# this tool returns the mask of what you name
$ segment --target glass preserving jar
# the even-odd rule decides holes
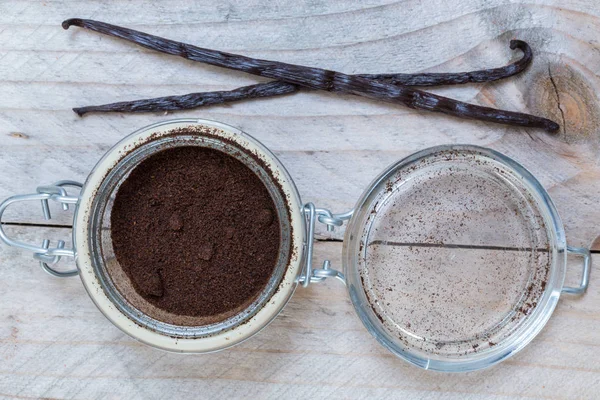
[[[127,334],[151,346],[175,352],[200,353],[223,350],[253,336],[272,321],[284,307],[296,289],[334,276],[345,284],[357,314],[370,333],[393,354],[421,368],[442,371],[471,371],[491,366],[518,352],[538,334],[553,312],[561,293],[584,294],[588,284],[591,259],[589,250],[567,246],[563,226],[550,197],[537,180],[521,165],[493,150],[469,145],[441,146],[422,150],[388,167],[368,186],[351,211],[338,214],[302,202],[293,181],[277,157],[253,137],[223,123],[194,119],[179,119],[151,125],[124,138],[102,157],[83,184],[67,180],[38,188],[35,194],[13,196],[0,204],[0,219],[7,206],[20,201],[41,200],[45,217],[50,219],[49,200],[75,207],[72,237],[73,249],[66,249],[62,240],[53,248],[47,239],[39,247],[9,238],[0,225],[0,239],[7,244],[32,251],[44,270],[58,277],[79,275],[91,299],[108,319]],[[273,275],[258,297],[240,313],[219,322],[206,325],[181,323],[178,316],[158,312],[137,296],[115,257],[110,231],[110,214],[118,188],[136,166],[155,153],[178,146],[200,146],[220,150],[241,161],[257,175],[268,190],[277,209],[281,232],[280,254]],[[334,269],[327,259],[320,267],[313,267],[314,226],[319,223],[332,230],[346,223],[341,271]],[[579,287],[564,287],[568,252],[581,255],[583,268]],[[66,272],[53,267],[63,257],[74,257],[77,268]],[[70,194],[67,188],[78,188],[79,194]],[[190,135],[189,127],[201,129]]]

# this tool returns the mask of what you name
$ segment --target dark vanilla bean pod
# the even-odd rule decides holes
[[[542,128],[552,132],[559,130],[559,125],[551,120],[527,114],[494,109],[470,104],[403,86],[399,86],[328,70],[253,58],[199,47],[166,39],[141,32],[93,20],[70,19],[63,22],[63,28],[67,29],[73,25],[130,41],[143,47],[192,60],[287,82],[292,84],[325,91],[353,94],[374,99],[403,104],[411,108],[443,113],[459,117],[501,123],[510,125]]]
[[[268,97],[292,93],[300,89],[299,87],[282,81],[263,83],[242,87],[229,91],[204,92],[112,103],[102,105],[81,107],[72,109],[80,116],[92,112],[149,112],[182,110],[261,97]],[[533,54],[531,48],[526,42],[518,40],[511,40],[510,49],[520,49],[523,53],[523,57],[512,63],[502,67],[483,70],[453,73],[382,74],[360,74],[361,77],[380,80],[393,84],[416,86],[453,85],[468,83],[493,81],[506,78],[520,73],[531,63]]]
[[[221,91],[192,93],[184,95],[163,97],[130,101],[119,102],[95,106],[89,106],[72,109],[80,116],[90,112],[143,112],[172,111],[190,109],[205,106],[247,99],[282,95],[288,93],[297,92],[298,86],[279,81],[270,82],[241,87],[230,91]]]
[[[489,82],[504,79],[516,75],[523,71],[530,65],[533,58],[533,53],[531,48],[526,42],[519,40],[511,40],[509,45],[512,50],[519,49],[524,53],[521,59],[502,67],[472,71],[449,73],[427,73],[405,74],[396,73],[384,74],[359,74],[360,77],[372,79],[398,85],[411,86],[426,86],[455,85],[469,83],[476,83]]]

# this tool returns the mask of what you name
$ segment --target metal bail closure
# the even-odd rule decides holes
[[[69,204],[77,204],[79,201],[79,196],[73,196],[68,194],[65,187],[72,187],[81,189],[83,185],[76,181],[62,180],[48,186],[39,186],[34,194],[16,195],[4,200],[0,205],[0,240],[10,246],[18,247],[33,252],[33,257],[40,262],[41,268],[48,273],[57,277],[68,277],[78,275],[78,269],[73,269],[65,271],[59,271],[50,266],[57,264],[63,256],[75,257],[75,253],[73,249],[64,249],[65,242],[61,240],[58,241],[56,247],[50,247],[50,242],[47,238],[43,240],[41,247],[10,239],[6,234],[2,226],[2,216],[7,207],[11,204],[24,201],[39,200],[41,201],[44,218],[47,220],[51,219],[51,215],[48,200],[56,201],[62,205],[63,210],[69,210]]]
[[[303,272],[299,279],[303,287],[307,287],[311,283],[320,282],[330,277],[334,277],[345,283],[345,278],[342,272],[332,268],[330,260],[325,260],[322,265],[322,268],[313,268],[312,264],[315,226],[316,220],[326,225],[328,231],[333,231],[335,227],[339,227],[343,225],[344,221],[348,220],[352,217],[354,210],[341,214],[332,214],[330,210],[316,208],[313,203],[306,203],[303,208],[304,215],[306,220],[306,230],[307,236],[305,247],[306,252],[305,257],[305,264]]]

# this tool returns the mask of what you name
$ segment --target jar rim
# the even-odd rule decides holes
[[[100,160],[89,175],[82,190],[74,221],[73,238],[76,254],[76,260],[84,287],[100,311],[114,324],[129,335],[149,345],[166,350],[178,352],[208,352],[220,350],[234,345],[254,335],[272,321],[290,299],[297,285],[302,268],[302,245],[305,239],[304,220],[300,212],[301,206],[300,196],[289,174],[273,153],[254,138],[233,127],[217,122],[199,119],[176,119],[153,124],[143,128],[127,136],[112,147]],[[214,329],[208,334],[197,337],[184,337],[174,334],[168,329],[158,332],[153,324],[141,324],[131,312],[125,312],[111,295],[106,283],[100,276],[95,265],[94,249],[90,242],[93,232],[90,226],[94,216],[94,199],[98,197],[103,183],[110,172],[114,168],[130,153],[149,141],[155,141],[168,136],[173,130],[187,127],[200,127],[210,129],[213,140],[226,140],[256,156],[270,171],[273,179],[282,191],[282,198],[289,210],[290,232],[290,256],[288,264],[282,274],[280,282],[268,299],[243,322],[234,324],[226,329]]]
[[[467,145],[446,145],[429,148],[413,154],[393,164],[382,172],[367,188],[356,203],[354,214],[345,232],[343,251],[343,263],[349,294],[355,310],[368,331],[385,347],[399,357],[420,368],[448,372],[457,372],[477,370],[491,366],[516,353],[532,340],[541,330],[551,315],[559,298],[564,281],[566,266],[566,241],[562,223],[554,205],[546,191],[537,179],[520,164],[506,156],[493,150],[477,146]],[[502,342],[481,352],[474,352],[461,357],[446,357],[415,349],[399,340],[385,329],[383,320],[374,311],[369,301],[364,282],[359,271],[358,263],[365,245],[360,243],[367,219],[366,215],[373,212],[371,202],[381,191],[386,189],[385,183],[395,174],[402,170],[434,157],[445,152],[473,153],[501,164],[519,175],[527,188],[537,200],[536,204],[546,217],[546,221],[552,242],[552,261],[549,266],[549,279],[540,298],[540,302],[518,327]]]

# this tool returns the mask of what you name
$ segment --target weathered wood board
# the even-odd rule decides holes
[[[523,351],[500,365],[480,372],[464,374],[443,374],[419,370],[399,360],[376,342],[362,325],[355,313],[343,285],[335,280],[298,289],[291,302],[277,319],[254,338],[224,352],[206,355],[180,355],[154,350],[128,337],[111,324],[94,306],[78,278],[58,279],[47,276],[27,254],[3,247],[0,256],[0,395],[18,398],[106,398],[141,399],[191,396],[195,398],[436,398],[442,399],[575,398],[593,398],[598,394],[599,349],[597,332],[600,328],[597,307],[600,301],[598,268],[593,271],[589,292],[581,299],[565,296],[542,333]],[[38,237],[60,237],[68,232],[63,228],[10,227],[8,232],[28,240]],[[319,257],[330,258],[335,266],[341,265],[339,243],[319,242],[315,251]],[[574,281],[577,274],[570,271],[568,281]]]
[[[170,118],[196,117],[221,121],[241,128],[273,150],[290,171],[304,200],[337,211],[349,210],[371,180],[389,164],[425,147],[451,143],[470,143],[497,149],[525,165],[549,191],[563,219],[570,245],[600,247],[600,17],[600,3],[586,0],[541,1],[465,0],[459,2],[406,0],[330,1],[261,0],[209,2],[185,0],[48,1],[2,0],[0,10],[0,198],[34,191],[36,186],[62,179],[84,180],[96,162],[118,139],[144,126]],[[215,355],[183,357],[151,350],[124,336],[96,310],[77,279],[55,280],[42,273],[28,255],[0,245],[0,394],[8,397],[93,398],[162,398],[167,394],[176,396],[296,398],[300,397],[514,398],[594,398],[600,389],[599,296],[594,268],[589,292],[581,299],[565,298],[541,335],[518,356],[486,372],[463,375],[445,375],[419,371],[386,353],[363,328],[337,281],[299,291],[281,317],[255,338],[229,351]],[[512,37],[528,41],[536,53],[533,64],[523,75],[501,82],[435,89],[439,93],[479,104],[535,113],[555,119],[564,127],[558,135],[461,120],[353,97],[306,91],[288,96],[170,114],[92,115],[79,119],[70,108],[120,100],[229,88],[256,82],[254,77],[157,54],[86,31],[61,29],[60,22],[69,17],[94,18],[205,46],[265,58],[329,68],[351,73],[374,72],[458,71],[502,65],[521,56],[507,47]],[[55,210],[52,221],[44,221],[38,203],[7,210],[6,220],[18,224],[70,225],[70,214]],[[70,230],[14,227],[34,243],[51,233],[53,239],[68,237]],[[315,253],[318,258],[329,256],[339,266],[340,243],[320,243]],[[321,237],[342,238],[343,229],[333,235],[320,231]]]

